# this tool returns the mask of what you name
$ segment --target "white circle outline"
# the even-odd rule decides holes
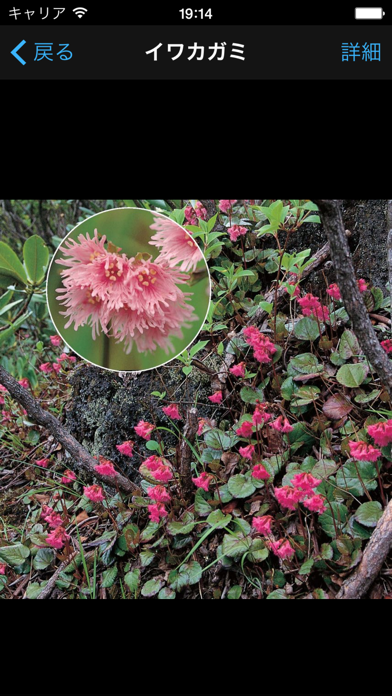
[[[183,352],[189,348],[201,332],[209,311],[212,300],[211,296],[212,292],[212,287],[211,276],[206,259],[199,245],[190,233],[181,225],[167,216],[161,213],[143,208],[124,206],[98,212],[90,216],[84,220],[76,224],[74,228],[67,233],[54,252],[47,272],[46,289],[46,301],[50,318],[59,336],[62,338],[63,342],[68,348],[85,362],[96,367],[113,372],[117,374],[124,373],[135,374],[156,369],[165,365],[174,360]],[[111,212],[114,210],[134,210],[141,211],[145,210],[153,215],[157,215],[165,219],[169,219],[181,229],[197,244],[206,266],[209,280],[209,300],[207,310],[203,321],[199,331],[186,347],[182,349],[179,353],[165,362],[153,367],[148,368],[141,370],[115,370],[111,368],[104,367],[88,360],[80,354],[66,342],[62,335],[58,330],[57,326],[53,319],[48,298],[48,282],[51,269],[55,256],[63,243],[74,230],[81,226],[86,221],[96,216]]]

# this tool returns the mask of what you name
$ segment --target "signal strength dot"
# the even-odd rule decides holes
[[[80,7],[73,9],[73,11],[79,19],[83,17],[87,12],[88,10],[85,8]]]

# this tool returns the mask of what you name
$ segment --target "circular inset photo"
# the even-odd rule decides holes
[[[152,369],[166,363],[182,352],[196,338],[204,323],[210,302],[210,276],[205,258],[191,234],[167,216],[148,210],[136,208],[116,208],[96,214],[76,226],[59,245],[51,262],[47,284],[47,300],[52,320],[59,334],[72,350],[87,361],[103,368],[118,371],[135,371]]]

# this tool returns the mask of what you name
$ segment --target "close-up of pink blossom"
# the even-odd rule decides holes
[[[57,528],[63,524],[62,518],[60,514],[55,512],[53,512],[49,514],[44,518],[51,528]]]
[[[59,373],[62,369],[61,364],[57,363],[52,363],[53,370],[57,373]]]
[[[62,341],[61,337],[58,335],[54,335],[50,336],[50,341],[53,346],[58,347],[60,344],[61,346]]]
[[[61,477],[61,481],[63,484],[67,484],[72,483],[72,481],[76,480],[76,476],[74,472],[68,469],[67,470],[66,469],[62,478]]]
[[[100,464],[99,464],[94,467],[96,472],[102,475],[108,476],[111,477],[115,477],[117,474],[112,462],[109,460],[107,460],[102,457],[101,459],[100,457]]]
[[[265,480],[269,479],[271,475],[262,464],[259,464],[255,465],[252,471],[252,477],[253,477],[259,480]]]
[[[162,411],[169,417],[173,419],[181,420],[182,418],[181,414],[179,412],[178,407],[176,404],[172,404],[162,408]]]
[[[151,237],[150,245],[156,246],[159,250],[159,254],[155,261],[157,263],[164,261],[170,266],[176,266],[178,263],[180,271],[185,272],[195,271],[198,263],[203,259],[202,254],[196,242],[189,233],[185,231],[182,227],[169,218],[155,216],[153,224],[149,228],[156,230],[156,234]]]
[[[209,486],[213,478],[212,475],[211,475],[206,472],[202,472],[199,476],[191,479],[195,486],[196,486],[203,489],[203,490],[207,491],[209,490]]]
[[[249,438],[252,436],[253,430],[253,424],[249,421],[244,421],[242,425],[236,430],[236,434],[240,437]]]
[[[88,487],[84,487],[83,489],[84,491],[84,495],[93,502],[100,502],[104,500],[103,490],[102,489],[99,485],[95,484]]]
[[[116,446],[117,450],[122,454],[131,457],[133,456],[133,448],[134,444],[132,441],[128,440],[121,444],[117,445]]]
[[[219,404],[222,402],[223,398],[222,391],[217,391],[212,395],[207,398],[213,403]]]
[[[303,505],[313,512],[316,512],[320,514],[323,514],[327,508],[325,503],[325,499],[320,495],[313,495],[308,497],[303,501]]]
[[[249,446],[239,448],[239,452],[241,456],[250,460],[251,461],[256,448],[252,445],[247,445]]]
[[[380,344],[384,350],[388,353],[392,352],[392,341],[391,339],[387,339],[380,342],[382,343]]]
[[[289,423],[288,419],[283,417],[284,416],[279,416],[276,420],[270,423],[270,426],[274,429],[280,432],[285,433],[291,432],[293,430],[293,426]]]
[[[198,421],[198,426],[197,435],[199,435],[200,436],[203,432],[204,427],[206,424],[206,423],[205,419],[201,418],[199,418]]]
[[[48,545],[52,547],[57,549],[61,549],[64,545],[66,541],[70,540],[70,535],[66,532],[64,526],[60,526],[55,529],[49,534],[47,536],[45,540]]]
[[[246,363],[244,362],[237,363],[239,364],[234,365],[229,369],[230,373],[238,377],[245,377],[245,367]]]
[[[42,458],[34,461],[39,466],[45,468],[47,468],[50,461],[48,458]]]
[[[25,388],[29,388],[29,380],[27,378],[23,378],[19,380],[18,379],[18,383]]]
[[[290,509],[295,510],[299,501],[303,498],[303,492],[297,489],[290,486],[284,486],[280,488],[274,488],[274,492],[279,504]]]
[[[235,242],[238,238],[239,236],[243,236],[246,235],[247,231],[248,231],[246,227],[237,225],[233,225],[227,230],[230,237],[230,240]]]
[[[371,445],[361,441],[349,441],[349,445],[350,453],[351,457],[357,460],[362,461],[369,461],[376,462],[377,460],[382,454],[380,450],[375,448]]]
[[[252,421],[255,426],[263,425],[269,422],[273,416],[273,415],[266,411],[269,405],[265,403],[261,403],[257,401],[255,406],[255,410],[252,417]]]
[[[333,284],[330,284],[326,291],[329,296],[336,300],[341,300],[341,294],[338,285],[335,283],[331,283]]]
[[[366,281],[362,278],[357,280],[357,285],[360,292],[362,293],[366,291],[368,287]]]
[[[271,534],[271,529],[273,518],[271,515],[265,515],[263,516],[254,516],[252,522],[252,527],[254,527],[259,534],[266,536]]]
[[[253,349],[255,359],[262,363],[268,363],[272,361],[272,356],[277,350],[275,346],[266,335],[262,333],[254,326],[249,326],[244,329],[243,332],[246,341]]]
[[[291,558],[295,553],[294,549],[291,546],[288,540],[281,539],[276,542],[270,542],[270,547],[274,554],[283,560],[287,558]]]
[[[6,568],[6,564],[2,563],[0,563],[0,575],[5,575],[6,573],[5,574]]]
[[[234,199],[232,200],[219,200],[219,208],[223,213],[227,213],[237,201],[238,200]]]
[[[392,419],[387,420],[379,422],[375,424],[368,426],[367,431],[370,436],[374,439],[375,443],[379,446],[385,446],[392,442]]]
[[[162,458],[156,455],[152,455],[144,461],[140,468],[142,474],[142,469],[145,468],[151,472],[152,477],[158,481],[165,483],[173,478],[173,474],[171,468],[166,464]]]
[[[298,304],[301,306],[303,315],[306,316],[313,316],[321,321],[329,321],[329,311],[327,307],[322,306],[318,298],[309,293],[302,298],[298,298]]]
[[[154,522],[159,522],[161,518],[165,518],[168,514],[163,504],[159,503],[154,503],[156,504],[151,504],[146,507],[148,507],[150,520]]]
[[[135,428],[134,428],[136,433],[141,437],[147,441],[151,440],[151,434],[155,427],[153,424],[140,420]]]
[[[53,371],[53,367],[51,363],[49,362],[45,362],[47,363],[43,363],[39,366],[39,370],[45,373],[49,373]]]
[[[151,487],[147,489],[147,493],[149,497],[157,502],[164,503],[170,502],[171,497],[167,490],[162,485],[156,485],[158,486]]]
[[[314,477],[309,473],[303,473],[296,474],[291,480],[291,484],[295,487],[298,488],[304,492],[308,494],[308,493],[312,493],[314,488],[321,484],[322,480]]]

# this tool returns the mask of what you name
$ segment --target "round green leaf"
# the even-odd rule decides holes
[[[250,387],[246,386],[240,390],[240,397],[244,403],[255,404],[257,400],[262,401],[264,400],[264,394],[261,388],[254,389]]]
[[[228,596],[227,594],[228,599],[238,599],[240,598],[242,593],[242,589],[240,585],[235,585],[229,589],[228,594]]]
[[[170,586],[173,590],[177,591],[183,588],[183,587],[197,583],[200,579],[202,575],[202,569],[199,563],[192,561],[188,563],[184,563],[178,570],[171,571],[169,574],[169,580]]]
[[[128,586],[132,593],[135,593],[137,589],[138,585],[140,581],[140,569],[135,569],[135,570],[128,572],[124,577],[124,581]]]
[[[358,341],[354,333],[350,330],[346,329],[343,333],[340,341],[338,351],[341,358],[345,360],[349,359],[351,357],[360,353],[360,349]]]
[[[317,321],[309,317],[304,317],[298,321],[295,325],[294,329],[294,333],[295,337],[301,340],[314,341],[318,338],[320,334],[319,327]]]
[[[361,505],[354,514],[354,517],[358,522],[367,527],[375,527],[378,521],[381,517],[383,513],[381,504],[377,501],[373,501],[371,502],[367,502]]]
[[[254,485],[251,480],[247,479],[244,475],[238,474],[230,478],[228,482],[228,488],[231,494],[236,498],[244,498],[249,496],[257,489]]]
[[[164,580],[161,578],[156,578],[146,582],[143,587],[141,591],[142,596],[147,597],[151,597],[157,594],[164,584]]]
[[[160,591],[158,595],[158,599],[175,599],[176,595],[176,593],[171,589],[167,587],[163,587]]]
[[[365,495],[364,486],[369,491],[373,490],[377,488],[377,474],[374,463],[370,462],[359,461],[348,459],[344,466],[339,469],[336,476],[336,482],[339,487],[354,495],[359,496]]]
[[[38,286],[44,279],[49,257],[49,252],[47,247],[39,235],[33,235],[26,240],[23,249],[23,256],[28,276],[31,282]]]
[[[33,561],[33,565],[34,569],[39,570],[47,568],[53,561],[55,557],[55,551],[51,548],[40,548],[35,556]]]
[[[229,522],[231,521],[232,517],[230,514],[225,515],[222,511],[218,509],[210,513],[207,519],[207,523],[220,529],[226,527]]]
[[[115,565],[105,570],[102,574],[102,587],[106,588],[110,588],[113,585],[118,573],[118,569],[116,565]]]
[[[27,278],[26,273],[22,264],[13,250],[4,242],[0,242],[0,275],[10,276],[24,285],[27,285]]]
[[[17,566],[23,564],[24,560],[29,557],[30,553],[30,549],[22,544],[19,543],[13,546],[3,547],[0,548],[0,560],[1,560],[12,566]]]
[[[367,366],[362,363],[352,364],[343,365],[338,371],[336,377],[337,381],[344,386],[354,388],[360,386],[364,380],[366,376],[368,371]]]
[[[222,548],[223,554],[229,557],[236,557],[241,556],[245,553],[250,550],[251,541],[249,537],[244,537],[241,533],[237,535],[232,535],[226,534],[223,539]]]
[[[151,451],[154,451],[159,450],[159,444],[158,442],[154,440],[151,440],[146,442],[146,448]]]
[[[323,366],[319,364],[317,358],[313,354],[309,353],[303,353],[291,359],[290,364],[295,370],[297,372],[305,374],[317,373],[323,371]]]
[[[327,507],[326,511],[321,515],[319,517],[319,521],[323,530],[325,531],[328,536],[335,538],[337,529],[338,534],[347,521],[348,513],[348,509],[343,503],[332,502]]]

